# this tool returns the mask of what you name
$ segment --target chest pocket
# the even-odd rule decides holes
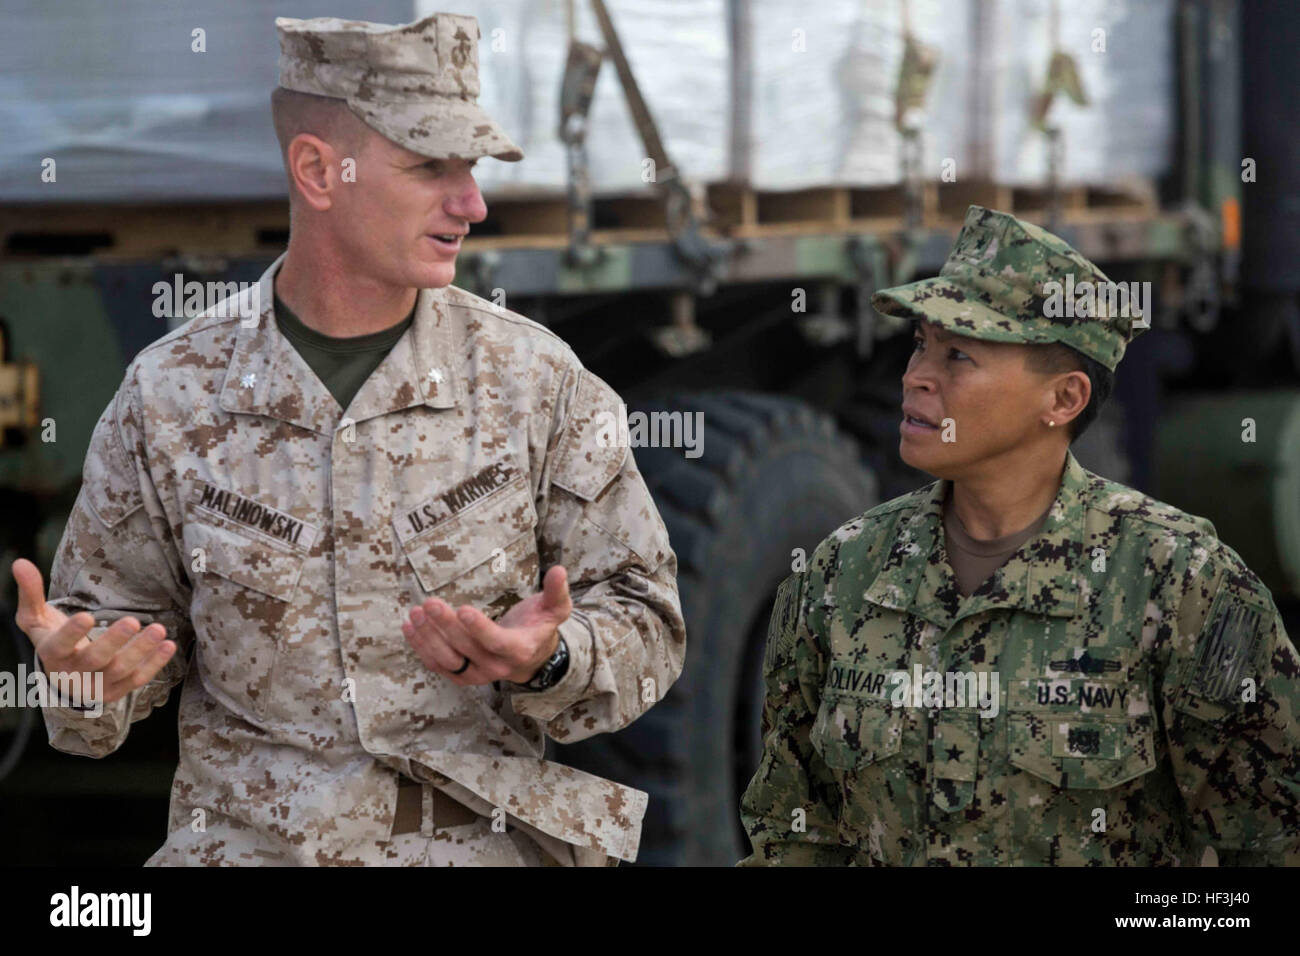
[[[1156,765],[1154,730],[1143,656],[1139,648],[1095,646],[1060,649],[1045,648],[1034,678],[1014,682],[1010,690],[1007,730],[1009,763],[1063,789],[1109,789],[1152,771]]]
[[[1075,789],[1109,789],[1149,772],[1155,768],[1154,736],[1150,716],[1127,719],[1069,716],[1044,713],[1014,713],[1009,715],[1009,756],[1012,764],[1060,788]]]
[[[253,534],[235,530],[218,517],[210,515],[203,509],[190,508],[184,534],[192,571],[212,574],[238,585],[284,602],[290,601],[298,585],[305,554],[282,546],[274,545]]]
[[[191,614],[197,634],[199,670],[208,689],[236,711],[264,718],[272,692],[273,676],[282,640],[295,641],[299,629],[292,615],[292,601],[298,589],[306,554],[286,546],[273,544],[254,533],[237,529],[204,509],[190,507],[184,533],[190,573],[195,585]]]
[[[885,700],[829,692],[824,694],[810,734],[810,742],[829,768],[844,771],[860,769],[898,753],[901,744],[902,712]]]
[[[404,514],[392,520],[402,549],[423,593],[435,593],[450,604],[472,603],[489,615],[538,588],[539,562],[536,546],[536,512],[527,482],[521,474],[498,490],[429,528],[411,536]]]

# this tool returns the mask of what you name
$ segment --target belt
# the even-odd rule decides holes
[[[403,777],[399,782],[396,808],[391,835],[420,832],[423,815],[423,797],[426,787],[431,793],[430,823],[436,828],[454,827],[472,823],[480,819],[478,814],[431,785],[425,785]]]

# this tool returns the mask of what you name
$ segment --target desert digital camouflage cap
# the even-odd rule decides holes
[[[1057,342],[1071,347],[1114,371],[1129,341],[1147,327],[1149,320],[1141,315],[1141,298],[1131,295],[1125,283],[1111,283],[1102,271],[1057,236],[1008,214],[971,205],[954,247],[938,276],[875,292],[871,304],[882,313],[930,320],[957,334],[990,341],[1037,343]]]
[[[279,85],[287,89],[347,100],[349,108],[372,128],[403,147],[430,158],[475,158],[488,156],[507,161],[520,161],[524,154],[476,102],[480,90],[478,71],[479,24],[473,16],[437,13],[407,25],[391,25],[333,18],[294,19],[281,17],[275,20],[280,44]]]

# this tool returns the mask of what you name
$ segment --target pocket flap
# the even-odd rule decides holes
[[[902,712],[885,701],[846,695],[828,695],[823,697],[810,737],[811,744],[830,768],[845,770],[868,764],[897,752],[901,748]]]
[[[192,510],[184,531],[184,538],[189,552],[185,557],[191,567],[218,575],[235,583],[283,601],[291,599],[300,578],[305,555],[278,549],[255,538],[195,517]],[[199,556],[192,554],[195,548],[202,549],[202,564],[198,564]]]
[[[1008,717],[1009,753],[1012,764],[1063,789],[1105,789],[1113,787],[1153,770],[1155,766],[1154,739],[1150,716],[1125,719],[1106,719],[1046,713],[1009,713]]]
[[[400,518],[393,519],[405,552],[425,592],[432,592],[494,557],[498,550],[503,551],[520,538],[535,534],[536,513],[532,497],[522,475],[507,486],[420,534],[402,539]]]

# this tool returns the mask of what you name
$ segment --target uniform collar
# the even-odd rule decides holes
[[[442,289],[421,289],[418,294],[413,322],[353,398],[345,416],[334,398],[279,329],[274,316],[274,278],[287,253],[283,253],[265,271],[257,284],[259,310],[256,323],[241,320],[221,392],[220,407],[228,412],[263,415],[323,434],[331,434],[345,417],[357,422],[421,404],[434,408],[453,408],[463,397],[455,368],[456,340],[453,319]],[[248,317],[254,313],[246,293],[240,303]]]
[[[1010,608],[1053,617],[1072,617],[1078,610],[1081,591],[1079,579],[1084,540],[1085,494],[1089,475],[1068,450],[1060,487],[1041,529],[968,597],[962,598],[946,556],[942,526],[943,503],[952,483],[940,480],[915,493],[916,506],[901,518],[898,533],[882,569],[865,593],[868,600],[883,606],[915,614],[946,630],[963,618],[995,608]]]

